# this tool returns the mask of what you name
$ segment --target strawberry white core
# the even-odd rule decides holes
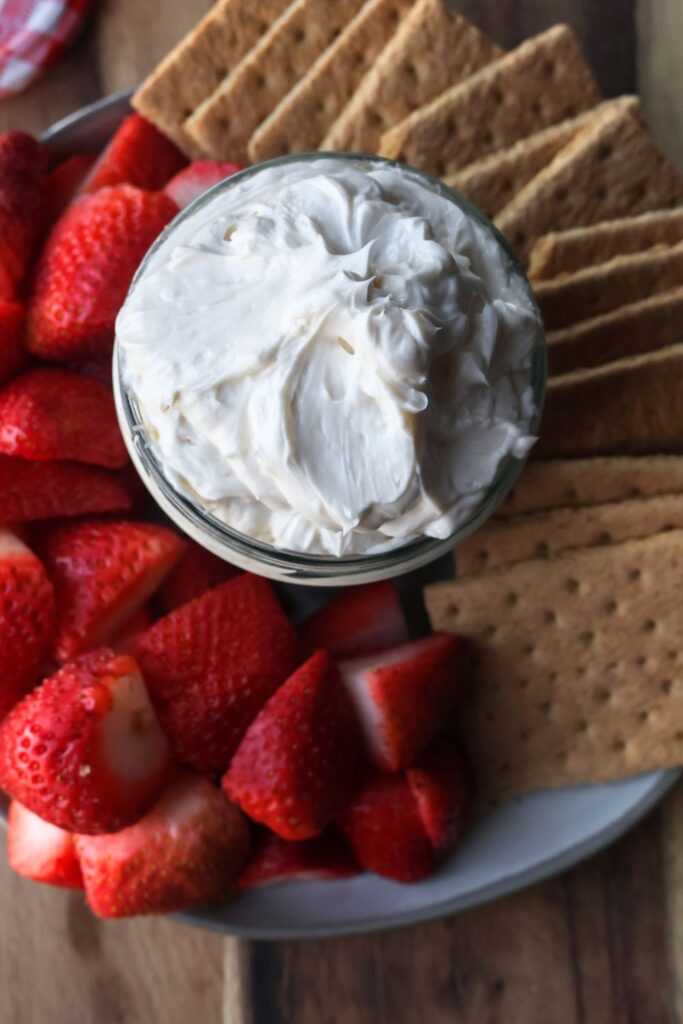
[[[132,675],[117,678],[112,690],[113,700],[112,707],[102,723],[102,753],[109,770],[125,783],[134,783],[137,779],[145,780],[163,765],[168,755],[168,742],[159,724],[141,676]]]

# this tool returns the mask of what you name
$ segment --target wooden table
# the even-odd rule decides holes
[[[0,1024],[185,1024],[190,1021],[232,1024],[644,1024],[683,1023],[683,788],[678,788],[648,820],[620,843],[565,875],[501,901],[433,924],[370,937],[284,944],[248,944],[202,932],[161,919],[103,923],[90,916],[80,896],[36,886],[12,875],[0,857]],[[556,21],[569,20],[579,32],[608,94],[640,88],[650,123],[663,147],[683,163],[683,110],[680,42],[683,38],[683,1],[677,0],[460,0],[458,7],[506,47]],[[84,36],[60,66],[23,96],[0,104],[0,126],[38,131],[66,113],[103,95],[136,83],[210,5],[211,0],[100,0]]]

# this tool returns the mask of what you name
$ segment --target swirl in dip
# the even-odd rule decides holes
[[[376,161],[325,157],[268,165],[228,185],[194,209],[163,238],[140,274],[119,316],[117,334],[123,383],[137,399],[155,453],[172,485],[231,528],[264,543],[301,553],[342,555],[380,552],[423,536],[445,539],[471,515],[509,456],[524,457],[534,440],[529,429],[535,413],[530,378],[531,356],[542,330],[526,284],[493,234],[422,177],[402,167]]]

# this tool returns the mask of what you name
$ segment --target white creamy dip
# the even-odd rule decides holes
[[[416,174],[380,163],[335,157],[270,166],[223,190],[171,230],[153,254],[118,317],[117,334],[124,384],[136,396],[157,456],[174,486],[235,530],[272,545],[304,553],[344,555],[376,551],[424,536],[446,538],[474,511],[508,456],[524,457],[531,445],[530,424],[535,411],[530,380],[531,353],[542,329],[523,281],[492,234]]]

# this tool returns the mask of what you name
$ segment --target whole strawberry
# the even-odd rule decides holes
[[[137,665],[132,658],[102,649],[63,668],[26,696],[0,724],[0,787],[30,810],[52,824],[73,832],[94,833],[115,831],[140,818],[156,800],[169,777],[171,766],[169,745],[159,725]]]
[[[21,131],[0,132],[0,299],[12,300],[26,272],[35,242],[43,226],[47,176],[47,158],[45,150],[36,140]]]
[[[37,265],[33,290],[29,301],[27,325],[27,346],[32,353],[45,359],[68,360],[88,355],[107,355],[113,344],[115,320],[137,268],[149,247],[177,211],[175,203],[162,193],[146,192],[128,185],[117,185],[86,196],[71,205],[50,234]]]

